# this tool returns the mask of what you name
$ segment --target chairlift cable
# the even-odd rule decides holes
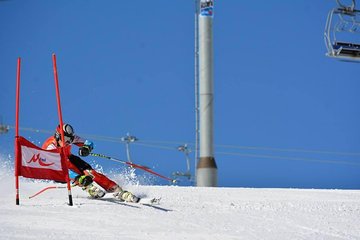
[[[314,150],[303,149],[289,148],[284,148],[262,147],[251,146],[233,145],[225,145],[215,144],[216,147],[221,148],[236,149],[249,150],[272,151],[277,152],[300,153],[325,154],[329,155],[352,156],[360,156],[360,152],[340,152],[336,151]],[[169,146],[167,145],[178,145],[184,142],[170,141],[140,140],[137,142],[135,142],[132,144],[146,147],[162,149],[168,150],[177,151],[177,148]],[[81,134],[82,136],[86,136],[90,137],[95,140],[122,143],[121,138],[93,135]],[[21,130],[34,132],[41,133],[52,133],[53,131],[31,128],[20,128]],[[230,155],[234,153],[230,152],[216,152],[219,154],[228,154]],[[13,126],[9,126],[9,128],[14,128]],[[193,145],[191,142],[189,145]]]

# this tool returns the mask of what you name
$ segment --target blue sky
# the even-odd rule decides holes
[[[192,148],[195,140],[194,82],[194,1],[175,0],[137,1],[18,1],[0,1],[0,77],[1,81],[0,112],[3,123],[13,126],[15,122],[15,78],[17,57],[22,57],[20,127],[53,131],[58,122],[51,55],[56,52],[64,121],[71,123],[80,135],[94,135],[95,152],[126,160],[125,145],[118,141],[105,141],[110,137],[119,139],[129,133],[141,139],[131,146],[131,156],[136,163],[150,166],[159,173],[170,176],[173,171],[186,171],[185,155],[175,149],[178,145],[188,143]],[[327,58],[323,35],[327,13],[336,6],[336,1],[248,1],[229,0],[215,2],[214,30],[215,132],[215,158],[218,166],[219,186],[243,187],[360,188],[360,96],[359,65]],[[14,129],[0,136],[0,153],[6,156],[13,153]],[[22,130],[20,134],[38,144],[47,138],[47,134]],[[102,159],[86,158],[91,162],[95,161],[106,169],[116,169],[123,166]],[[191,166],[193,171],[195,156],[191,154]],[[168,184],[159,179],[157,184]],[[184,179],[181,184],[191,184]]]

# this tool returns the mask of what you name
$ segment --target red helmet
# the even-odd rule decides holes
[[[75,135],[74,136],[74,131],[73,127],[69,124],[63,124],[63,129],[62,127],[64,134],[64,141],[69,144],[73,142]],[[61,130],[60,125],[58,125],[54,136],[57,141],[61,140]]]

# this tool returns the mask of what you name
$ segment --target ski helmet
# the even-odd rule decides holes
[[[75,135],[74,136],[74,131],[73,127],[69,124],[63,124],[63,129],[62,127],[64,134],[64,141],[69,144],[73,142]],[[61,140],[61,130],[60,125],[58,125],[55,134],[55,138],[57,141]]]

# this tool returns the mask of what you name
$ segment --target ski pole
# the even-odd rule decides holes
[[[174,179],[169,178],[153,171],[147,167],[140,165],[132,163],[127,161],[121,160],[111,157],[102,154],[94,153],[90,153],[91,156],[99,157],[107,159],[113,161],[122,163],[130,166],[136,168],[141,169],[152,174],[164,179],[165,179],[172,182],[172,183],[176,183],[176,180]]]

